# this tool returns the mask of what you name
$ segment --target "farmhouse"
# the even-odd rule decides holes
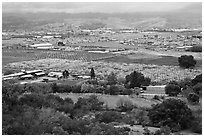
[[[148,91],[163,91],[164,93],[166,85],[158,85],[156,86],[147,86],[146,89]]]
[[[34,76],[30,74],[21,76],[20,77],[21,80],[28,79],[32,79]]]
[[[51,72],[47,75],[50,77],[55,77],[59,78],[63,77],[63,76],[62,72]]]

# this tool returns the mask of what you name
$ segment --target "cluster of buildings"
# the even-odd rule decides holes
[[[25,70],[21,70],[21,72],[16,73],[7,75],[3,75],[2,77],[2,81],[3,80],[18,79],[20,82],[20,84],[32,83],[41,82],[50,82],[58,80],[64,77],[63,74],[63,72],[52,72],[46,73],[45,71],[41,70],[31,70],[27,71]],[[78,79],[90,79],[91,77],[87,75],[71,74],[70,76],[73,80],[73,78]]]

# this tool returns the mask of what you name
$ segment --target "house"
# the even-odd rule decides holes
[[[59,78],[63,77],[63,76],[62,72],[51,72],[47,75],[50,77],[55,77]]]
[[[21,80],[28,79],[32,79],[34,76],[30,74],[25,75],[21,76],[20,77]]]
[[[165,89],[166,85],[161,85],[151,86],[152,85],[146,87],[147,92],[148,91],[164,91],[165,93]]]
[[[33,70],[29,71],[25,71],[26,74],[33,74],[43,72],[43,70]]]

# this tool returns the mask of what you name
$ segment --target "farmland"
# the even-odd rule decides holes
[[[65,51],[56,51],[38,50],[3,50],[2,53],[3,59],[3,63],[2,61],[3,66],[7,64],[8,63],[21,61],[32,60],[36,60],[50,58],[66,59],[73,60],[77,60],[88,61],[97,60],[114,57],[115,55],[110,54],[92,53],[91,53],[84,51],[71,52]]]

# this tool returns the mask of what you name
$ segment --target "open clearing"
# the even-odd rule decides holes
[[[105,102],[105,103],[109,108],[113,108],[117,107],[117,102],[121,99],[125,100],[129,100],[133,102],[133,104],[134,104],[139,107],[145,107],[150,108],[152,104],[155,104],[160,102],[160,101],[144,98],[142,98],[134,96],[118,95],[106,95],[90,93],[85,93],[87,94],[83,93],[56,93],[56,95],[58,95],[62,98],[64,99],[68,97],[70,98],[76,103],[79,97],[89,97],[91,95],[97,95],[97,96],[101,101]]]

